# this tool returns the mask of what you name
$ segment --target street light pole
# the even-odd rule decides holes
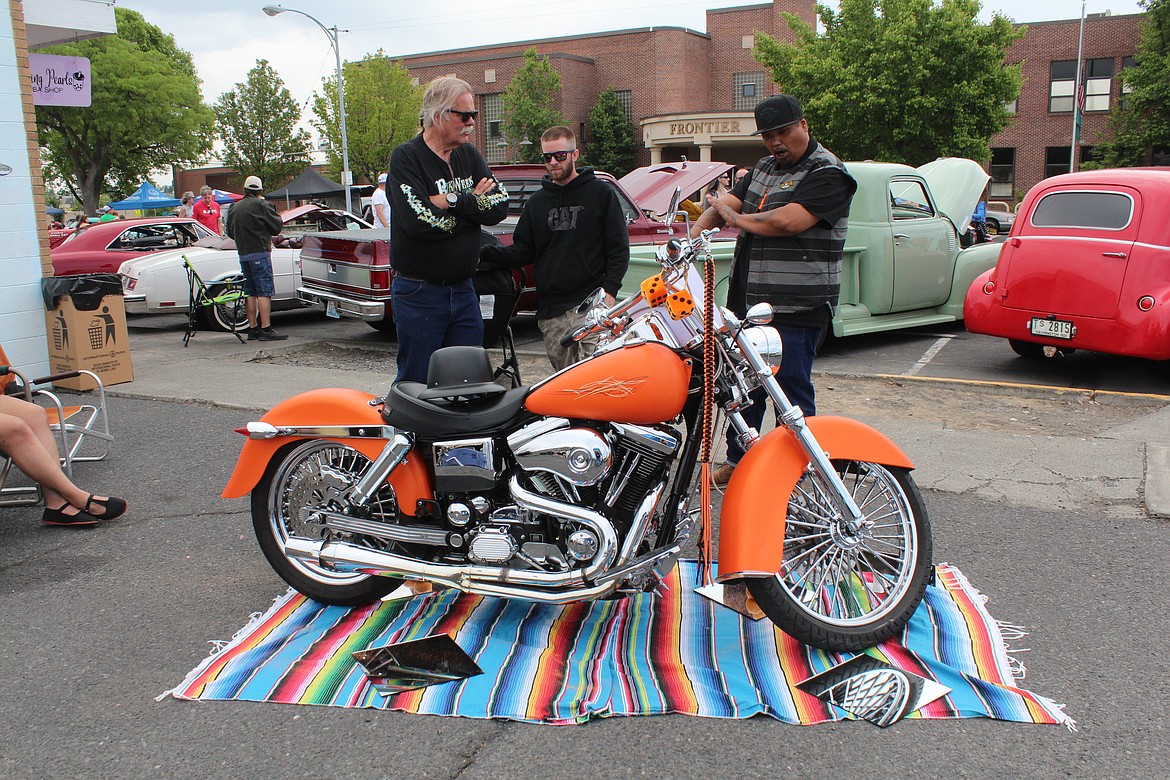
[[[349,164],[344,82],[339,43],[339,30],[337,26],[328,28],[313,16],[297,9],[287,8],[277,5],[263,6],[263,12],[268,16],[273,17],[286,11],[302,15],[314,22],[321,29],[326,33],[335,51],[336,69],[339,97],[339,107],[342,141],[343,171],[342,182],[345,192],[346,211],[353,213],[351,197],[351,191],[353,179]]]

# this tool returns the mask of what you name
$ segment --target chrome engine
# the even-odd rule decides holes
[[[435,501],[420,501],[417,513],[398,522],[382,522],[329,511],[317,511],[327,530],[320,541],[289,541],[288,553],[344,570],[348,567],[411,574],[480,593],[521,595],[517,588],[546,593],[550,601],[567,593],[611,589],[624,581],[639,586],[647,582],[646,575],[665,555],[642,559],[666,485],[669,469],[680,448],[680,437],[670,428],[611,423],[594,428],[576,426],[565,418],[543,418],[498,441],[487,438],[433,442],[436,486]]]

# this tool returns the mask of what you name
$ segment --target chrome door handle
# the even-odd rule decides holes
[[[1127,254],[1123,252],[1102,252],[1103,256],[1124,259],[1127,257]]]
[[[907,239],[911,237],[907,234],[895,233],[894,236],[895,239]]]

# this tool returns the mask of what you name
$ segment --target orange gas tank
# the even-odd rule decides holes
[[[528,397],[525,405],[528,410],[539,415],[641,424],[661,423],[676,417],[681,411],[687,396],[691,372],[691,360],[680,356],[662,344],[646,343],[602,353],[568,368],[539,385]]]

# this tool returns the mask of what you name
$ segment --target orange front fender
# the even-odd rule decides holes
[[[780,570],[785,534],[787,500],[808,464],[808,457],[788,429],[777,428],[764,436],[750,448],[733,472],[722,503],[718,557],[720,581],[745,576],[772,575]],[[883,434],[862,423],[844,417],[814,416],[805,420],[817,441],[831,459],[855,460],[911,469],[913,465],[907,456]]]
[[[374,395],[351,389],[331,388],[310,391],[291,397],[269,410],[260,420],[275,425],[363,425],[380,426],[384,423],[377,408],[368,406]],[[239,498],[251,492],[259,482],[274,454],[284,445],[305,439],[296,437],[279,437],[265,440],[246,440],[234,470],[222,494],[223,498]],[[412,515],[419,499],[433,499],[433,490],[424,460],[412,454],[391,474],[390,481],[394,488],[399,505],[405,513]],[[337,438],[336,440],[360,452],[372,460],[380,454],[386,443],[384,439],[358,438]]]

